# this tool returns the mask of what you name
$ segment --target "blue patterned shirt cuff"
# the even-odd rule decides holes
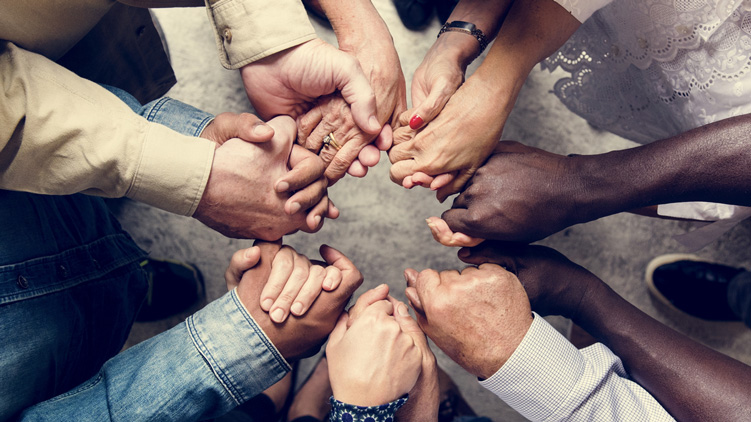
[[[332,407],[329,422],[393,422],[396,411],[407,402],[408,394],[398,399],[389,403],[377,406],[357,406],[341,402],[332,397],[330,399]]]

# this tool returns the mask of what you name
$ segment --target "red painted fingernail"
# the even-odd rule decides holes
[[[411,119],[409,123],[410,128],[413,129],[417,129],[422,125],[424,121],[423,120],[419,115],[415,114]]]

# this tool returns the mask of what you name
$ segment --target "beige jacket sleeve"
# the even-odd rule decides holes
[[[8,42],[0,41],[0,82],[3,88],[3,95],[0,101],[0,189],[60,195],[80,192],[107,197],[128,197],[182,215],[192,215],[200,201],[210,173],[215,145],[209,140],[185,136],[137,115],[121,100],[96,84],[81,78],[42,56],[26,51]]]
[[[206,0],[208,17],[214,28],[220,62],[225,68],[235,69],[283,50],[293,47],[317,37],[300,0]]]

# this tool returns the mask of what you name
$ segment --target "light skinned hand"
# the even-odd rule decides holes
[[[501,135],[503,123],[499,122],[498,111],[491,106],[496,100],[480,80],[469,78],[451,97],[439,115],[418,132],[411,130],[397,130],[394,135],[394,145],[388,154],[392,164],[390,175],[393,182],[402,185],[407,177],[420,172],[433,178],[446,173],[437,186],[437,197],[441,202],[450,195],[459,191],[493,151]]]
[[[266,123],[275,131],[272,139],[262,143],[249,143],[237,138],[231,139],[217,146],[208,181],[194,217],[208,226],[227,236],[273,240],[279,239],[285,234],[301,230],[315,232],[322,226],[324,217],[337,218],[338,210],[329,202],[326,192],[327,183],[323,174],[324,166],[318,157],[298,146],[292,146],[296,130],[293,120],[287,117],[278,117]]]
[[[452,231],[480,238],[530,243],[539,240],[570,226],[587,220],[588,208],[596,209],[598,204],[590,204],[578,199],[587,192],[587,181],[581,179],[577,164],[581,157],[570,157],[559,155],[511,141],[502,141],[488,160],[475,174],[464,190],[454,201],[451,209],[441,215]]]
[[[419,273],[411,268],[404,271],[408,286],[406,294],[416,313],[418,323],[424,332],[452,359],[469,372],[481,378],[489,378],[505,363],[518,346],[532,323],[532,316],[528,299],[522,286],[513,274],[494,264],[484,264],[479,267],[465,268],[461,273],[455,270],[439,272],[428,269]]]
[[[344,100],[350,105],[354,122],[365,132],[374,135],[378,133],[382,127],[376,116],[376,102],[374,93],[358,62],[352,57],[320,39],[314,39],[249,64],[241,68],[241,75],[246,92],[254,108],[262,118],[267,119],[279,115],[288,115],[296,119],[311,108],[318,97],[339,92]]]
[[[333,291],[321,291],[318,297],[303,316],[290,315],[283,323],[276,323],[260,306],[262,292],[272,272],[272,264],[275,256],[282,248],[281,243],[257,242],[255,246],[260,249],[260,258],[258,264],[244,272],[236,291],[245,308],[283,356],[289,362],[315,355],[326,340],[346,306],[352,294],[362,284],[362,275],[348,258],[333,248],[322,249],[321,253],[326,263],[337,268],[342,274],[340,285]]]
[[[426,221],[433,237],[436,241],[445,246],[452,247],[471,247],[479,244],[485,239],[471,237],[459,232],[453,232],[448,225],[443,219],[436,217],[429,217]]]
[[[332,389],[336,399],[349,404],[363,406],[374,406],[388,403],[408,393],[414,386],[421,370],[422,353],[415,343],[414,329],[408,323],[417,324],[406,314],[396,316],[393,302],[386,300],[379,300],[363,309],[348,329],[348,314],[342,315],[330,337],[326,352]],[[402,303],[398,303],[402,308],[399,312],[406,312],[406,306]],[[424,339],[424,335],[420,331],[419,335]]]

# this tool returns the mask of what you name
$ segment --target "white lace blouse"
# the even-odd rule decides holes
[[[623,0],[587,2],[583,0],[556,0],[583,24],[564,46],[542,63],[544,69],[553,70],[560,67],[571,75],[556,82],[554,92],[569,109],[586,119],[593,125],[640,143],[646,143],[671,136],[725,118],[751,112],[751,0]]]

